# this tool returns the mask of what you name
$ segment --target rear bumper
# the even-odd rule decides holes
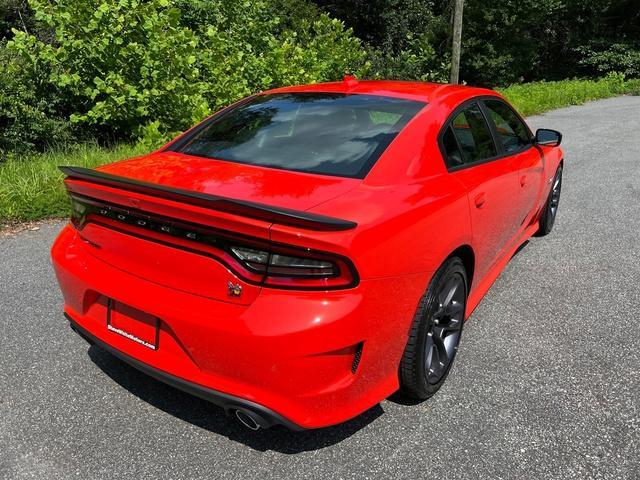
[[[152,376],[228,409],[238,405],[257,412],[274,424],[282,424],[293,429],[319,428],[342,422],[354,417],[381,401],[398,388],[397,370],[415,308],[430,276],[425,274],[362,281],[356,288],[336,291],[304,291],[264,289],[247,305],[212,299],[151,281],[99,259],[71,226],[61,232],[52,249],[53,264],[64,298],[64,309],[74,328],[86,338]],[[106,329],[105,299],[121,302],[160,319],[159,349],[152,350]]]
[[[64,314],[73,330],[88,342],[99,347],[140,371],[166,384],[219,406],[227,412],[232,412],[238,409],[246,409],[256,413],[265,421],[259,426],[266,428],[275,425],[282,425],[294,431],[300,431],[304,429],[277,413],[257,403],[195,384],[155,368],[117,350],[93,335],[82,327],[67,314]]]

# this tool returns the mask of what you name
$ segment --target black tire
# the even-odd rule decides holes
[[[445,262],[435,274],[426,292],[420,300],[409,334],[409,338],[400,365],[400,375],[401,393],[413,399],[423,400],[435,394],[447,378],[458,348],[463,325],[467,298],[467,275],[462,261],[457,257],[452,257]],[[440,354],[447,358],[444,366],[440,360]],[[455,286],[448,302],[447,298],[453,285]]]
[[[555,174],[549,194],[540,218],[539,228],[535,236],[544,236],[549,234],[553,228],[557,214],[560,198],[562,183],[562,165],[560,165]]]

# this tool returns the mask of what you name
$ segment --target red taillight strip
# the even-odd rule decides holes
[[[76,194],[70,193],[72,204],[72,221],[78,230],[82,231],[86,224],[91,223],[157,243],[213,258],[223,264],[241,278],[249,283],[270,287],[308,290],[343,289],[356,286],[359,281],[355,268],[349,260],[339,255],[270,242],[226,232],[207,226],[172,219]],[[301,276],[263,273],[251,271],[229,250],[231,245],[262,249],[272,254],[288,255],[330,261],[337,266],[338,274],[326,277],[312,276]]]

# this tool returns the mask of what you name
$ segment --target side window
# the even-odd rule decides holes
[[[457,141],[453,134],[452,127],[448,126],[444,134],[443,139],[443,144],[446,154],[446,163],[449,168],[459,166],[464,164],[463,159],[461,151]]]
[[[510,107],[501,101],[493,100],[487,100],[484,102],[495,125],[498,138],[503,147],[504,151],[509,153],[521,150],[531,144],[527,128]]]
[[[478,104],[472,104],[456,116],[451,123],[451,127],[446,131],[452,131],[461,150],[461,164],[467,164],[491,158],[497,155],[497,150],[488,126]],[[448,159],[449,168],[455,166],[455,157]],[[447,138],[442,138],[445,143],[445,150]],[[450,136],[450,141],[454,139]]]

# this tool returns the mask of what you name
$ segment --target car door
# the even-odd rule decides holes
[[[518,223],[522,231],[531,224],[540,205],[544,179],[544,159],[539,149],[533,147],[532,135],[525,123],[511,107],[503,101],[498,99],[486,99],[482,102],[492,129],[493,127],[498,148],[503,154],[512,156],[518,168],[518,179],[519,191],[518,196],[513,200],[518,211]]]
[[[518,225],[517,213],[514,209],[514,202],[518,194],[518,161],[511,156],[501,157],[488,123],[479,101],[470,101],[455,111],[441,133],[441,145],[450,174],[460,182],[467,191],[472,224],[473,246],[475,252],[477,278],[482,278],[487,272],[516,233]]]

